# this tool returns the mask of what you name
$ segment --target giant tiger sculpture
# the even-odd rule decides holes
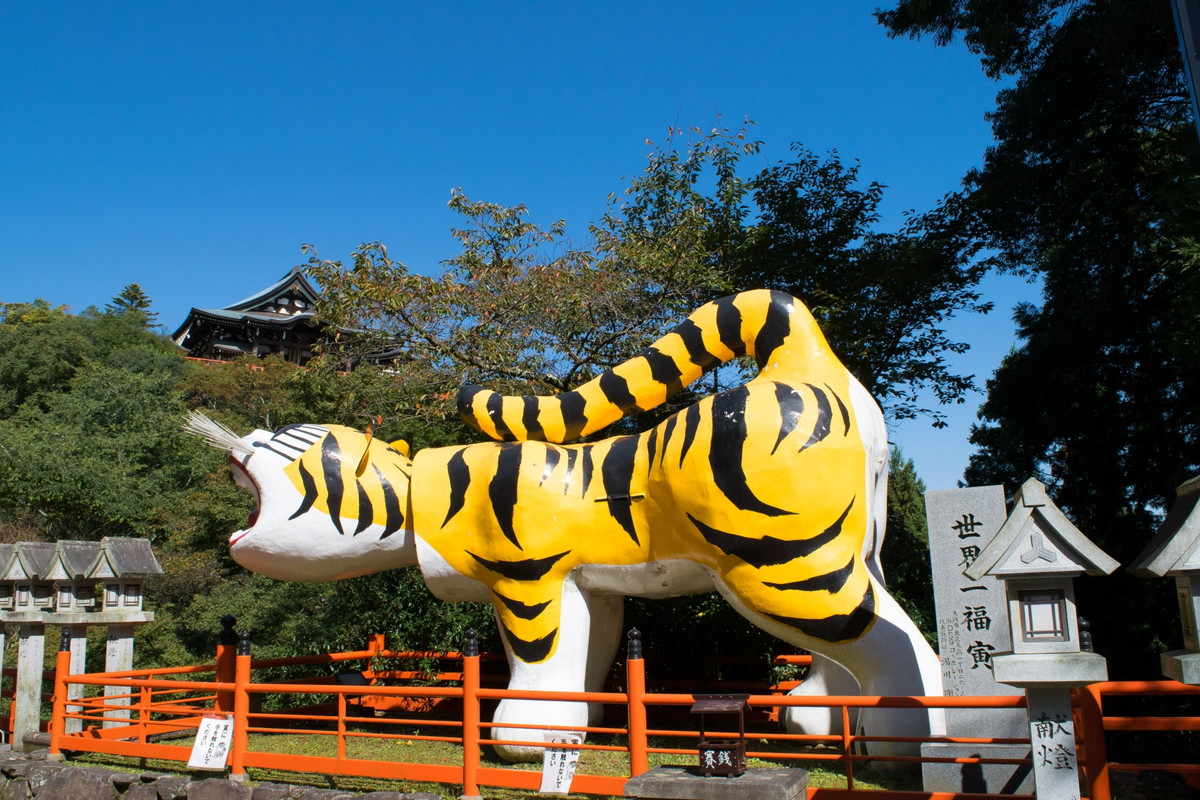
[[[812,316],[797,299],[777,292],[753,291],[709,303],[639,355],[575,390],[551,397],[503,397],[474,386],[463,389],[458,404],[464,419],[500,442],[423,450],[410,460],[406,444],[388,444],[344,427],[305,424],[239,437],[200,417],[190,427],[229,453],[236,481],[258,494],[259,505],[250,527],[231,536],[231,556],[248,569],[282,580],[329,581],[418,563],[430,590],[443,600],[492,602],[511,667],[510,689],[598,690],[621,642],[623,596],[668,597],[717,589],[747,620],[786,642],[824,656],[849,671],[868,695],[940,695],[938,662],[919,632],[883,587],[877,560],[886,510],[886,435],[880,409],[831,351]],[[628,413],[650,409],[712,368],[742,355],[754,356],[761,372],[741,387],[703,399],[644,433],[579,444],[558,444],[596,432]],[[493,722],[568,727],[587,724],[588,708],[580,703],[504,700]],[[871,735],[900,736],[942,732],[940,718],[924,711],[874,711],[862,721]],[[828,713],[793,709],[787,719],[790,729],[821,733],[831,728]],[[805,691],[821,693],[840,670],[825,662]],[[528,741],[527,730],[499,727],[492,732],[498,740]],[[520,746],[500,746],[501,755],[516,760],[536,753]],[[905,746],[884,745],[875,751],[905,751]]]

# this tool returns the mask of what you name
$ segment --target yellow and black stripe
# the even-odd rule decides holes
[[[379,539],[386,538],[403,529],[405,521],[404,506],[407,502],[407,483],[411,470],[411,462],[387,443],[366,437],[363,433],[341,426],[320,426],[307,425],[284,428],[266,442],[255,444],[283,456],[292,462],[283,470],[301,494],[301,502],[289,519],[295,519],[314,507],[328,514],[336,530],[344,536],[347,532],[344,520],[354,520],[354,526],[349,534],[357,536],[375,523],[384,527]],[[370,469],[356,475],[356,467],[368,449]],[[308,445],[303,451],[295,440]]]

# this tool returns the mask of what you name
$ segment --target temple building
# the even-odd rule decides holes
[[[313,306],[319,295],[319,290],[305,278],[300,267],[295,267],[274,284],[238,302],[220,309],[204,309],[192,308],[187,318],[171,337],[190,357],[217,360],[230,360],[242,355],[264,356],[275,354],[292,363],[303,364],[313,357],[315,345],[323,335],[323,329],[314,320]]]

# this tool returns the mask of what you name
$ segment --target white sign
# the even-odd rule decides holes
[[[204,716],[201,721],[188,763],[189,769],[223,771],[228,759],[233,733],[234,722],[232,716]]]
[[[542,780],[539,793],[566,796],[569,792],[581,751],[564,747],[544,748]],[[576,733],[560,732],[545,732],[546,742],[561,745],[580,745],[583,737]]]

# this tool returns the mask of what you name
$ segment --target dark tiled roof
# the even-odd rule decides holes
[[[311,302],[316,300],[319,296],[319,292],[304,276],[300,267],[294,267],[278,281],[270,286],[236,303],[226,306],[227,310],[243,311],[252,309],[256,306],[269,302],[277,295],[290,289],[294,286]]]

